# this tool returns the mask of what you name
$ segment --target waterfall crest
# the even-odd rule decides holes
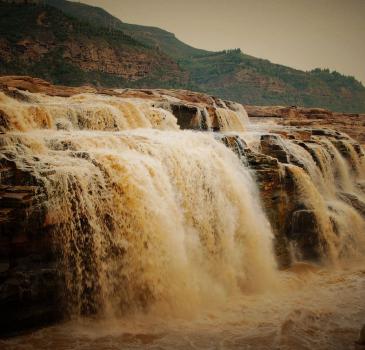
[[[117,131],[140,128],[153,128],[165,130],[175,130],[179,129],[176,119],[170,111],[159,107],[154,107],[152,102],[139,99],[117,98],[113,96],[108,96],[92,94],[82,94],[73,96],[68,98],[56,97],[50,97],[39,94],[27,94],[29,103],[19,102],[0,93],[0,100],[2,108],[7,116],[7,128],[11,130],[24,131],[30,131],[34,129],[86,130]]]

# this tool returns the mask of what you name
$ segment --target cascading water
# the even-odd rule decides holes
[[[364,240],[365,224],[363,217],[353,208],[349,202],[343,199],[343,193],[349,193],[364,202],[365,198],[364,194],[355,187],[356,179],[361,179],[362,173],[362,160],[349,142],[343,141],[349,151],[350,156],[348,162],[344,159],[336,148],[329,140],[312,138],[312,142],[308,143],[303,147],[288,140],[282,140],[284,146],[293,159],[293,162],[302,167],[305,171],[297,167],[290,166],[290,170],[293,174],[301,198],[306,207],[313,211],[316,215],[319,227],[319,233],[322,237],[321,249],[334,263],[345,257],[352,258],[358,254],[362,255],[365,250]],[[351,175],[351,168],[355,163],[355,172]]]
[[[19,338],[34,348],[56,347],[65,348],[84,346],[94,348],[216,348],[218,342],[222,348],[260,347],[266,350],[275,347],[286,349],[299,348],[347,349],[348,340],[346,336],[331,340],[322,328],[328,325],[352,336],[365,313],[359,306],[363,299],[363,280],[357,266],[346,265],[346,274],[340,268],[333,273],[312,265],[296,264],[289,271],[278,271],[272,247],[273,233],[260,203],[254,171],[249,168],[248,152],[259,153],[261,132],[259,127],[250,128],[246,112],[241,105],[221,101],[214,106],[214,116],[203,106],[196,107],[197,119],[205,121],[206,130],[218,125],[222,134],[181,130],[168,102],[158,103],[154,100],[91,94],[83,94],[65,98],[23,92],[24,101],[20,102],[0,93],[1,151],[1,161],[14,163],[17,169],[30,173],[44,193],[46,210],[45,225],[51,226],[55,246],[60,255],[60,267],[65,280],[69,312],[73,315],[98,314],[98,320],[73,322],[43,331],[35,337]],[[282,164],[281,174],[291,174],[300,208],[314,212],[317,219],[320,254],[324,261],[339,263],[351,257],[363,258],[365,222],[358,209],[349,202],[355,199],[361,204],[365,196],[357,182],[365,177],[363,158],[347,138],[339,144],[330,139],[312,137],[311,142],[303,143],[279,137],[280,144],[289,156],[289,164]],[[0,343],[5,348],[13,348],[12,340]],[[311,337],[314,333],[317,337],[314,344]]]
[[[318,220],[319,252],[319,256],[324,256],[327,254],[330,259],[333,260],[337,259],[336,249],[338,238],[334,233],[332,229],[330,218],[327,212],[326,204],[320,193],[311,181],[309,176],[301,169],[295,166],[290,166],[289,168],[293,175],[294,180],[301,199],[306,207],[314,212]]]
[[[35,129],[86,130],[115,131],[139,128],[155,128],[165,130],[177,130],[178,128],[175,117],[167,110],[160,108],[152,107],[153,103],[135,99],[119,99],[108,96],[83,94],[74,96],[67,99],[59,97],[50,98],[39,94],[24,94],[30,99],[29,103],[21,103],[0,93],[0,100],[2,108],[7,116],[7,128],[11,130],[28,131]]]
[[[325,148],[331,156],[332,160],[330,172],[332,173],[331,177],[334,181],[343,191],[352,192],[356,191],[354,183],[351,179],[350,169],[344,158],[341,155],[337,148],[328,140],[324,139],[319,141]],[[334,180],[333,178],[334,175]]]
[[[256,189],[248,170],[232,152],[210,134],[199,134],[189,131],[166,131],[177,129],[176,119],[169,112],[151,107],[146,103],[126,101],[114,98],[98,97],[91,102],[89,96],[81,95],[69,99],[67,104],[60,98],[55,100],[40,96],[29,104],[17,103],[6,98],[5,112],[9,117],[9,128],[25,131],[6,133],[3,157],[15,162],[19,170],[26,165],[46,190],[48,219],[56,225],[55,239],[61,249],[72,312],[78,314],[98,310],[111,314],[117,314],[127,309],[150,307],[171,312],[184,312],[205,303],[216,303],[243,290],[253,290],[265,288],[272,283],[275,267],[271,246],[270,226],[258,203]],[[119,131],[143,125],[144,129]],[[151,126],[166,129],[163,131],[152,130]],[[259,272],[261,279],[255,277]]]
[[[227,108],[217,108],[216,111],[219,126],[220,130],[225,131],[245,131],[248,120],[247,114],[245,114],[240,108],[236,111],[231,110]]]

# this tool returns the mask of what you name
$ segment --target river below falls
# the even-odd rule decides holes
[[[227,300],[223,305],[214,305],[208,310],[200,310],[194,316],[174,317],[164,315],[146,314],[132,315],[118,320],[82,319],[67,322],[0,341],[1,350],[20,349],[54,349],[61,350],[71,349],[221,349],[362,349],[355,343],[358,338],[361,327],[365,322],[365,262],[358,263],[335,268],[320,268],[305,264],[297,264],[288,271],[279,272],[280,288],[260,294],[244,295]]]

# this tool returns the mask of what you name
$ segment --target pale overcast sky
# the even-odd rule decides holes
[[[309,70],[316,67],[329,68],[355,77],[365,83],[365,0],[197,0],[85,0],[80,2],[102,7],[125,22],[159,27],[174,33],[181,40],[195,47],[211,50],[219,50],[239,47],[245,53],[303,70]]]

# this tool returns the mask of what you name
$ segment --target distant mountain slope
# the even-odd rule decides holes
[[[217,95],[231,100],[243,101],[247,104],[262,105],[294,105],[312,107],[319,106],[337,111],[358,112],[365,111],[365,87],[353,77],[347,77],[335,72],[327,70],[316,69],[310,72],[305,72],[280,65],[274,64],[267,60],[260,59],[244,54],[239,50],[228,50],[228,51],[206,54],[199,57],[190,58],[180,61],[181,66],[189,71],[193,89]]]
[[[56,83],[72,85],[87,83],[111,86],[163,86],[168,87],[179,86],[187,82],[187,74],[183,72],[175,61],[161,51],[146,46],[121,31],[115,30],[111,32],[105,28],[97,27],[78,20],[51,6],[20,5],[0,2],[0,74],[28,74],[51,80]]]
[[[45,0],[46,6],[20,5],[5,3],[0,1],[0,74],[25,74],[40,77],[58,84],[75,85],[85,84],[102,85],[107,87],[178,88],[200,91],[238,101],[244,104],[263,105],[297,105],[307,107],[321,107],[341,112],[354,113],[365,113],[365,87],[353,77],[347,77],[335,72],[317,69],[310,72],[305,72],[276,64],[244,54],[238,49],[219,52],[211,52],[194,48],[178,40],[173,34],[158,28],[124,23],[101,8],[64,0]]]
[[[171,56],[175,58],[187,57],[191,56],[200,55],[204,53],[208,53],[208,51],[194,48],[182,42],[176,38],[174,34],[156,27],[145,26],[125,23],[110,14],[102,8],[87,5],[82,3],[63,0],[46,0],[46,3],[59,9],[69,15],[97,26],[105,27],[111,30],[121,30],[139,41],[149,46],[158,48]]]

